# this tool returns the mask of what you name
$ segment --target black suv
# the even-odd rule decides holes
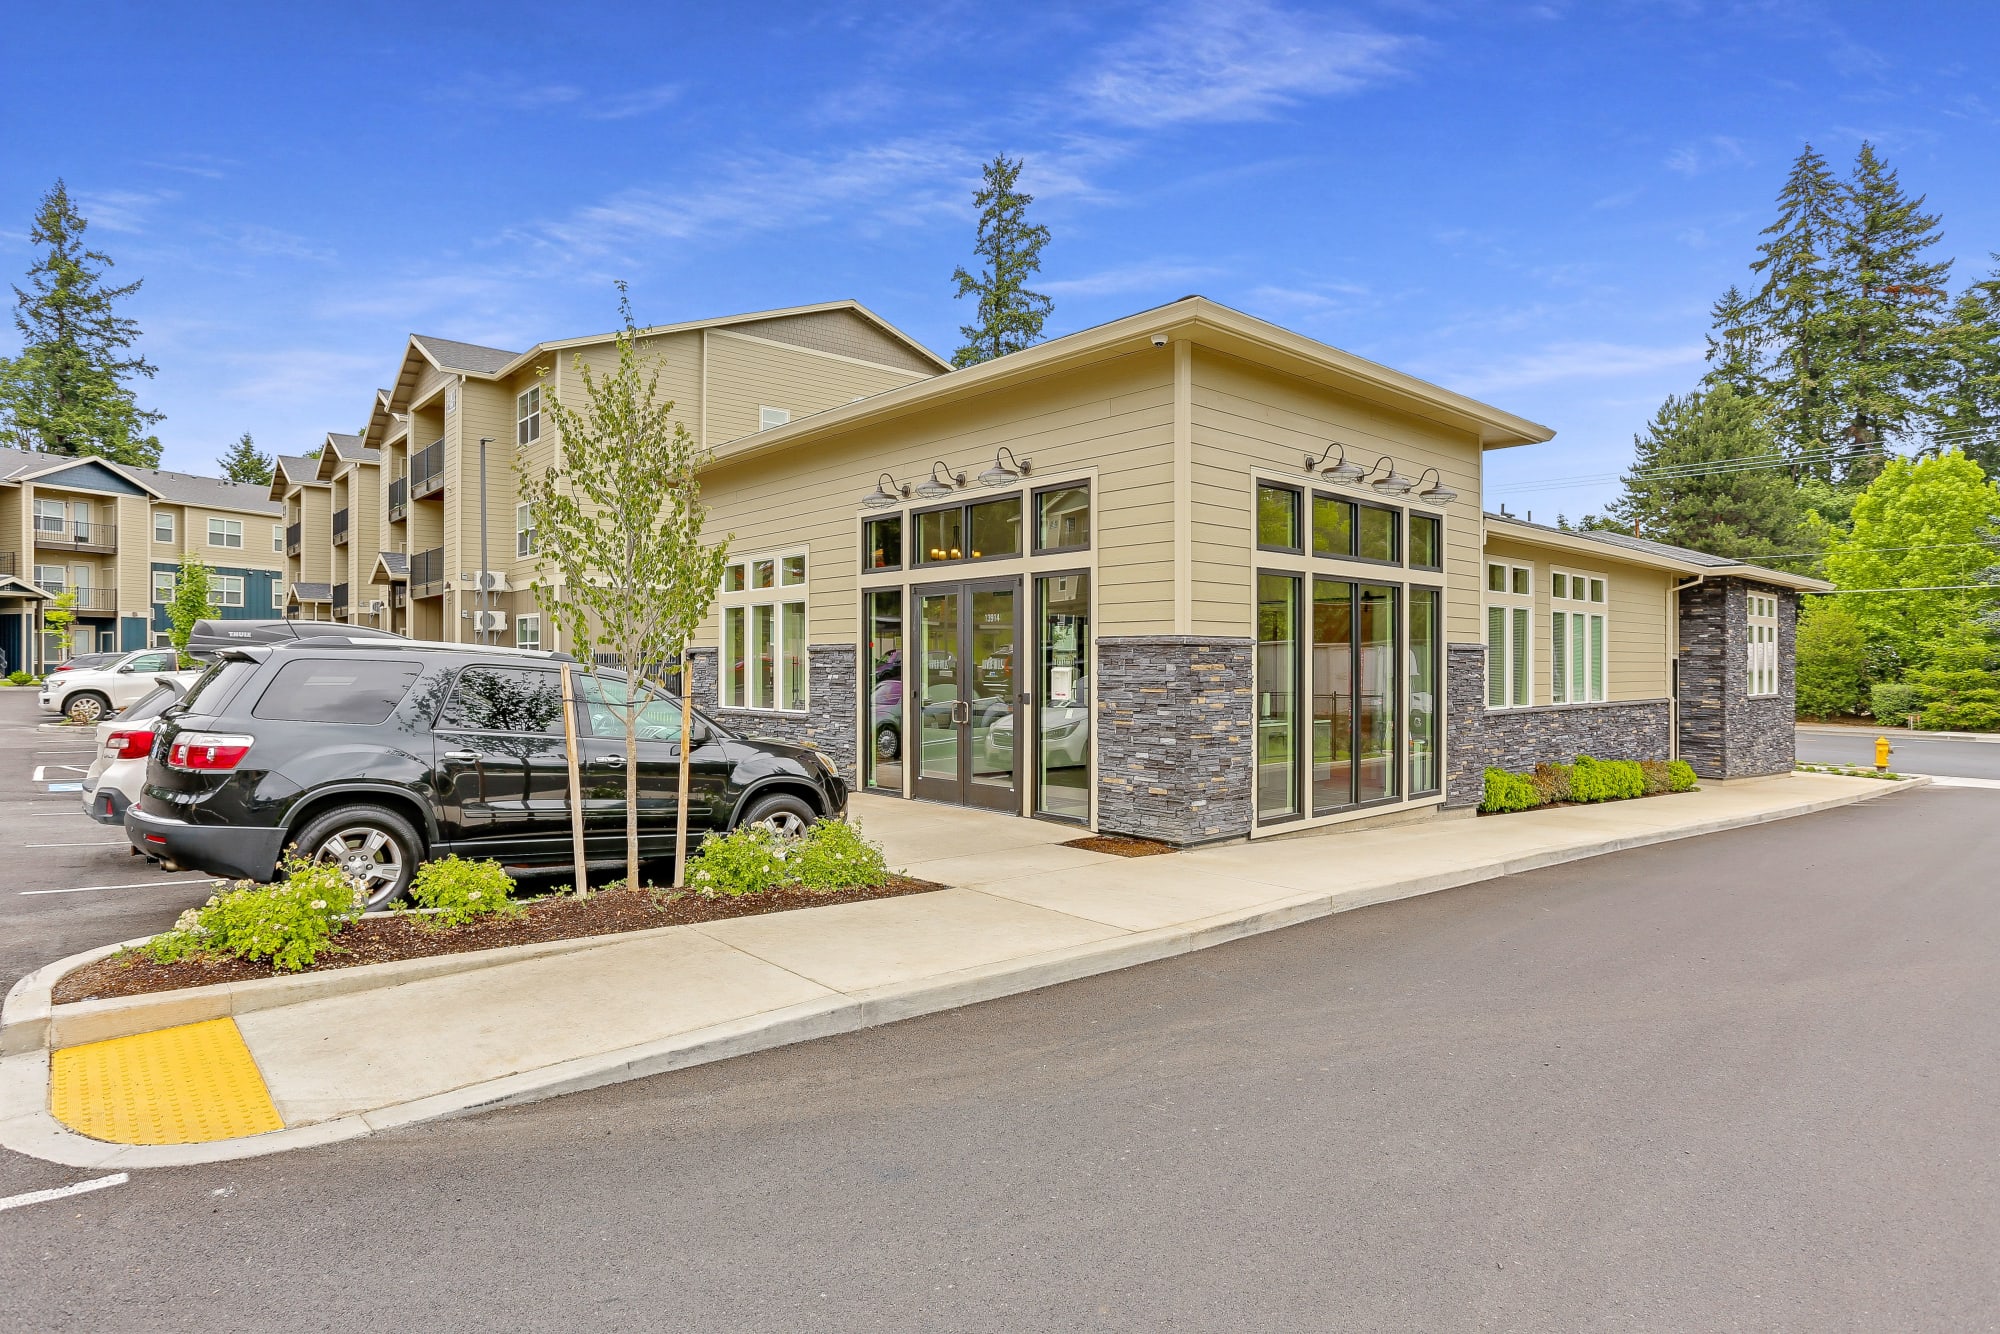
[[[511,871],[560,870],[574,865],[559,665],[566,656],[542,651],[325,636],[288,644],[226,648],[158,726],[142,794],[126,815],[128,836],[139,851],[170,868],[268,881],[285,851],[341,863],[367,886],[371,908],[402,897],[421,859],[448,854],[496,858]],[[823,753],[808,748],[736,737],[697,712],[692,721],[690,834],[761,822],[788,834],[846,810],[847,788]],[[588,861],[622,866],[627,795],[621,675],[572,673]],[[643,706],[639,722],[638,773],[642,856],[670,856],[676,827],[681,724],[677,702],[659,697]]]

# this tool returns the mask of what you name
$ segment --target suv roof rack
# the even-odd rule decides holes
[[[571,655],[559,651],[444,641],[411,640],[400,636],[348,635],[343,633],[314,636],[262,645],[277,650],[347,648],[387,650],[449,651],[517,657],[553,662],[576,661]]]

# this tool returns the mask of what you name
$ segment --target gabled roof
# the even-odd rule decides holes
[[[294,456],[278,455],[274,462],[273,479],[268,493],[271,500],[283,500],[293,487],[306,486],[318,487],[330,485],[318,479],[319,458],[306,456]]]
[[[280,512],[260,486],[206,476],[127,465],[92,456],[82,458],[0,448],[0,483],[16,483],[45,478],[58,485],[66,484],[54,479],[69,469],[87,463],[110,471],[140,492],[165,503],[265,515]]]
[[[1835,586],[1824,581],[1702,551],[1617,532],[1552,528],[1512,516],[1489,514],[1483,515],[1487,534],[1583,554],[1608,547],[1616,550],[1618,559],[1686,575],[1714,576],[1750,579],[1801,592],[1828,592]]]
[[[81,457],[45,454],[38,456],[45,466],[26,468],[16,473],[11,480],[86,490],[102,491],[114,495],[145,495],[149,490],[120,465],[98,456]]]
[[[0,577],[0,597],[18,597],[39,600],[50,600],[52,595],[24,578],[9,575]]]
[[[431,336],[413,334],[410,341],[439,369],[483,377],[493,376],[521,355],[515,352]]]
[[[302,581],[291,584],[291,596],[299,602],[330,602],[332,597],[332,584],[324,582],[307,582]]]
[[[369,581],[371,583],[393,582],[406,579],[408,575],[408,553],[393,551],[380,551],[378,555],[378,561]]]
[[[329,431],[319,456],[316,477],[319,481],[330,481],[345,467],[352,464],[379,464],[380,452],[366,446],[362,436]]]

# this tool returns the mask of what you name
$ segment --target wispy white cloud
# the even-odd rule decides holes
[[[334,259],[334,251],[329,247],[316,244],[305,236],[261,224],[248,223],[220,227],[204,226],[201,230],[222,241],[237,255],[324,262]]]
[[[1176,7],[1143,30],[1106,48],[1101,61],[1078,80],[1075,89],[1087,110],[1110,122],[1141,128],[1196,121],[1258,120],[1305,99],[1352,93],[1400,74],[1399,60],[1414,50],[1413,40],[1312,14],[1280,9],[1262,0],[1198,0]]]
[[[161,158],[144,161],[141,166],[209,179],[222,179],[241,164],[239,160],[200,153],[177,153]]]
[[[1174,299],[1185,294],[1188,286],[1221,274],[1223,270],[1215,266],[1173,261],[1142,261],[1103,270],[1076,278],[1054,279],[1034,284],[1041,290],[1055,296],[1101,296],[1137,293],[1160,295],[1162,300]]]
[[[663,108],[678,100],[682,92],[681,85],[668,83],[595,100],[582,107],[582,113],[589,118],[603,120],[620,120],[644,115]]]
[[[481,75],[468,75],[440,86],[430,96],[436,101],[468,104],[481,109],[526,113],[562,112],[596,120],[621,120],[650,114],[676,102],[684,89],[678,83],[662,83],[623,92],[597,92],[574,83],[557,81],[532,81],[513,76]]]
[[[1471,373],[1449,376],[1451,386],[1465,392],[1482,393],[1566,381],[1613,378],[1700,364],[1706,351],[1704,344],[1690,343],[1651,347],[1601,342],[1555,342],[1526,353],[1501,359]]]
[[[129,234],[138,234],[145,231],[150,215],[158,205],[180,198],[175,190],[115,190],[81,191],[76,195],[77,206],[91,226],[108,231]]]
[[[1668,169],[1690,177],[1716,169],[1750,164],[1753,159],[1741,140],[1728,136],[1709,136],[1695,143],[1680,146],[1671,151],[1664,162]]]
[[[293,347],[234,352],[222,358],[227,368],[219,393],[224,398],[249,402],[291,402],[318,397],[354,396],[358,411],[365,406],[365,390],[356,390],[385,372],[382,354],[345,353],[322,347]]]

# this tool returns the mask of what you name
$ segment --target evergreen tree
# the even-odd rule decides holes
[[[19,357],[0,361],[0,440],[17,448],[74,456],[99,455],[129,464],[156,466],[161,452],[158,438],[144,432],[163,417],[140,408],[125,381],[132,376],[153,377],[156,368],[131,350],[140,333],[135,320],[116,314],[115,303],[139,291],[141,279],[121,286],[106,286],[103,277],[114,261],[82,242],[88,223],[75,208],[61,179],[41,201],[29,234],[30,243],[46,248],[28,272],[28,289],[15,286],[15,323],[24,344]]]
[[[2000,476],[2000,268],[1962,292],[1938,331],[1940,361],[1938,386],[1931,403],[1934,437],[1939,443],[1959,447],[1990,476]]]
[[[954,273],[957,299],[977,295],[977,322],[960,327],[966,342],[953,356],[953,366],[963,368],[1026,348],[1038,341],[1053,300],[1026,287],[1027,281],[1040,270],[1040,251],[1050,238],[1048,227],[1026,223],[1026,209],[1034,198],[1015,188],[1024,162],[999,155],[981,168],[985,184],[973,196],[980,213],[975,250],[987,263],[976,276],[961,265]]]
[[[1712,319],[1706,359],[1710,364],[1702,379],[1703,387],[1726,386],[1740,395],[1756,398],[1765,394],[1766,384],[1762,370],[1766,353],[1764,331],[1758,320],[1754,302],[1732,284],[1726,293],[1711,306]]]
[[[274,463],[272,458],[255,447],[252,435],[245,431],[217,462],[221,475],[225,480],[269,486],[272,479]]]
[[[1761,233],[1766,237],[1751,268],[1764,279],[1746,310],[1756,321],[1758,338],[1771,352],[1764,373],[1772,420],[1779,442],[1789,453],[1802,454],[1847,443],[1846,422],[1835,391],[1843,330],[1840,261],[1845,242],[1844,191],[1819,154],[1808,144],[1797,158],[1778,197],[1780,217]],[[1814,459],[1808,470],[1830,476],[1830,466]]]
[[[1724,385],[1682,396],[1668,396],[1645,433],[1634,438],[1635,461],[1622,480],[1623,492],[1608,514],[1618,528],[1650,538],[1727,556],[1747,558],[1788,550],[1799,516],[1794,485],[1783,466],[1742,466],[1781,463],[1782,457],[1757,402]]]
[[[1895,173],[1864,140],[1846,194],[1842,243],[1839,252],[1838,352],[1829,376],[1850,440],[1878,445],[1876,454],[1844,462],[1842,480],[1864,484],[1880,471],[1881,446],[1922,419],[1924,395],[1941,379],[1938,351],[1939,328],[1947,300],[1951,261],[1931,259],[1926,253],[1939,242],[1938,215],[1923,213],[1924,196],[1905,196]]]

